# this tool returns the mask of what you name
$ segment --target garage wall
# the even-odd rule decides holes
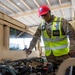
[[[0,24],[0,49],[3,49],[3,26],[4,25]]]
[[[0,53],[0,60],[2,61],[6,59],[14,60],[18,59],[22,59],[26,58],[26,52],[24,51],[15,51],[5,50],[1,50]]]
[[[26,52],[24,51],[10,51],[9,48],[9,37],[10,34],[9,30],[10,32],[10,27],[23,31],[26,31],[25,27],[27,27],[25,25],[14,19],[4,14],[0,13],[0,61],[5,59],[9,59],[13,60],[22,59],[26,58]],[[33,55],[39,56],[39,52],[35,51],[29,56],[32,57],[33,57]]]

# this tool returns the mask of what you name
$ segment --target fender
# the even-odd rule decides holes
[[[66,60],[59,66],[59,68],[56,74],[57,75],[65,75],[65,73],[66,71],[69,66],[75,66],[75,58],[70,58]]]

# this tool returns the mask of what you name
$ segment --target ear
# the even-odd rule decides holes
[[[48,12],[51,14],[51,11]]]

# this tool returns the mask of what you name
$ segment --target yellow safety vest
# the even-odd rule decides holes
[[[49,36],[47,34],[46,30],[42,31],[43,41],[44,39],[45,51],[45,55],[48,56],[52,53],[54,56],[59,56],[63,55],[68,54],[70,49],[69,50],[68,41],[67,35],[63,35],[62,33],[61,26],[61,22],[62,18],[60,18],[56,17],[54,20],[52,25],[51,26],[51,38],[49,38]],[[54,32],[55,34],[57,30],[59,34],[58,36],[54,36]],[[59,22],[58,20],[59,18]],[[57,21],[58,21],[58,22],[57,23]]]

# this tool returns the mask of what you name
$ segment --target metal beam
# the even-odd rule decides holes
[[[18,14],[10,15],[14,18],[16,18],[28,15],[37,13],[37,11],[33,10],[35,11],[30,12],[26,12],[28,13],[24,12],[22,14]],[[63,9],[68,8],[72,6],[72,4],[68,4],[64,5],[55,7],[51,7],[50,6],[51,10],[57,10],[61,9],[65,8]]]
[[[23,17],[21,18],[25,20],[28,22],[32,25],[35,25],[32,23],[28,20]]]
[[[37,2],[36,0],[33,0],[35,4],[39,7],[40,6]]]
[[[11,2],[11,0],[7,0],[8,2],[16,8],[21,12],[23,12],[23,10],[18,7],[18,6]]]
[[[24,32],[20,32],[19,35],[18,34],[16,38],[19,38]]]
[[[4,5],[0,3],[0,6],[4,8],[14,14],[16,13]]]
[[[23,0],[20,0],[30,11],[31,9]]]
[[[71,13],[72,11],[72,22],[74,19],[74,10],[73,7]]]
[[[31,18],[37,23],[39,24],[35,19],[30,16],[29,17]]]
[[[64,18],[65,18],[63,9],[61,9],[61,10],[63,17]],[[62,5],[61,0],[59,0],[59,3],[61,7]]]
[[[49,2],[49,0],[46,0],[46,1],[48,4],[50,8],[51,6]]]
[[[52,7],[50,3],[49,4],[49,0],[46,0],[46,1],[50,8],[51,7]],[[50,11],[54,14],[55,15],[54,11]]]
[[[75,18],[73,17],[75,17],[74,12],[74,6],[73,1],[75,0],[71,0],[72,6],[71,10],[72,9],[71,13],[72,11],[72,22]]]

